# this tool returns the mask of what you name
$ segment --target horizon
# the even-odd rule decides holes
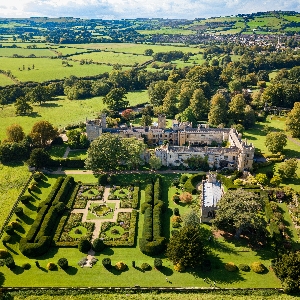
[[[178,0],[167,0],[162,3],[157,0],[146,1],[138,0],[74,0],[11,0],[9,4],[0,5],[0,18],[33,18],[37,17],[58,18],[69,17],[85,19],[130,19],[143,18],[184,19],[193,20],[199,18],[207,18],[225,16],[235,16],[239,14],[247,14],[272,11],[300,11],[300,3],[296,0],[289,1],[279,0],[275,3],[269,0],[263,1],[256,0],[252,1],[248,0],[244,1],[240,0],[214,0],[210,1],[206,0],[197,1],[193,0],[188,0],[184,1]]]

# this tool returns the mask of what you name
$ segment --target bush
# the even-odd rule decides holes
[[[180,216],[179,210],[180,209],[176,207],[175,209],[174,207],[173,214],[176,216]]]
[[[163,264],[161,259],[159,258],[155,258],[154,261],[154,267],[159,270],[160,269],[162,268]]]
[[[8,257],[9,256],[9,252],[8,251],[4,249],[0,249],[0,259],[4,259]]]
[[[225,269],[230,272],[233,272],[237,270],[237,266],[232,262],[227,263],[225,265]]]
[[[186,184],[185,183],[188,179],[189,177],[187,175],[183,174],[184,175],[181,175],[180,179],[180,183],[182,184]]]
[[[182,222],[182,221],[181,217],[177,215],[173,215],[171,218],[171,222],[174,223],[178,223]]]
[[[49,262],[47,265],[47,269],[51,271],[51,270],[55,270],[56,268],[56,264],[52,262]]]
[[[145,271],[151,270],[151,266],[147,263],[143,263],[141,266],[141,269]]]
[[[126,269],[126,264],[124,262],[120,261],[118,262],[117,262],[115,266],[116,270],[122,271]]]
[[[104,258],[102,261],[103,266],[107,269],[110,269],[112,267],[111,264],[111,259],[109,258]]]
[[[81,239],[78,244],[78,247],[79,251],[84,253],[88,252],[91,248],[91,244],[89,240],[85,239]]]
[[[172,198],[173,200],[173,202],[177,203],[181,200],[180,199],[179,195],[175,194],[174,194]]]
[[[117,183],[117,179],[116,175],[112,174],[108,177],[108,179],[107,180],[109,184],[113,185]]]
[[[14,229],[17,229],[20,225],[20,223],[16,221],[12,221],[8,224]]]
[[[186,203],[188,204],[192,202],[193,198],[192,194],[188,192],[183,192],[179,197],[181,202]]]
[[[37,172],[33,174],[33,179],[37,182],[38,182],[42,179],[43,175],[43,173],[39,172]]]
[[[246,272],[250,271],[250,267],[246,264],[239,264],[238,267],[239,269]]]
[[[5,231],[8,235],[12,235],[14,232],[14,228],[10,225],[9,225],[5,227]]]
[[[102,251],[105,247],[105,245],[103,241],[104,240],[99,239],[101,238],[96,238],[93,242],[92,247],[94,251],[98,252]]]
[[[15,262],[13,258],[13,257],[10,256],[5,259],[5,264],[9,269],[13,269],[16,265],[15,266]]]
[[[174,270],[178,272],[184,272],[185,268],[183,264],[179,263],[178,262],[175,266],[174,264]]]
[[[23,208],[21,207],[16,207],[14,213],[18,216],[22,216],[23,214]]]
[[[23,263],[21,267],[25,270],[29,270],[31,267],[30,263],[24,263],[24,265]]]
[[[179,231],[175,229],[176,230],[172,230],[171,233],[172,236],[176,235],[180,232]]]
[[[30,195],[23,195],[22,197],[21,195],[20,201],[24,204],[25,204],[29,203],[32,198],[32,196]]]
[[[98,178],[98,184],[101,185],[107,185],[108,183],[108,175],[106,174],[100,174]]]
[[[251,270],[256,273],[263,273],[265,269],[265,266],[260,262],[253,262],[251,265]]]
[[[177,228],[181,227],[180,223],[176,222],[175,222],[173,223],[172,224],[172,228]]]
[[[57,263],[60,268],[64,270],[66,270],[68,267],[68,260],[65,258],[60,258]]]

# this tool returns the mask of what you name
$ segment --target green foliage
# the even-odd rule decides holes
[[[111,259],[109,258],[103,258],[102,261],[103,266],[107,269],[110,269],[112,267],[111,263]]]
[[[278,172],[282,178],[292,178],[296,176],[296,172],[298,168],[298,160],[295,158],[290,158],[292,159],[287,159],[284,163],[279,166]]]
[[[123,109],[127,107],[129,103],[126,99],[127,99],[126,94],[126,90],[123,88],[114,88],[109,91],[109,92],[103,99],[103,103],[106,104],[107,104],[108,109],[112,110],[113,111],[117,111],[121,109]]]
[[[158,258],[155,258],[154,261],[154,267],[159,270],[160,269],[164,266],[163,265],[162,259]]]
[[[233,262],[229,262],[225,264],[225,269],[230,272],[238,271],[237,270],[238,268],[237,267]]]
[[[57,263],[57,264],[61,269],[65,270],[67,269],[69,265],[68,266],[68,262],[67,258],[60,258]]]
[[[17,216],[22,216],[23,214],[23,208],[21,207],[16,207],[14,211]]]
[[[259,174],[256,174],[255,178],[257,181],[259,183],[263,185],[267,185],[269,180],[268,179],[267,175],[262,173],[257,173]]]
[[[99,185],[103,185],[105,186],[108,182],[108,174],[104,173],[105,174],[99,174],[98,179],[98,183]]]
[[[151,266],[147,263],[142,263],[141,268],[142,270],[147,271],[151,270]]]
[[[286,120],[286,127],[287,131],[291,132],[292,137],[300,137],[300,102],[295,102],[293,108],[289,113]]]
[[[30,135],[32,142],[35,147],[40,147],[44,148],[50,141],[54,139],[58,136],[58,132],[56,128],[54,128],[52,124],[50,122],[46,121],[37,121],[33,126],[31,130]]]
[[[256,273],[263,273],[265,269],[265,266],[260,262],[253,262],[250,266],[252,271]]]
[[[14,269],[16,265],[14,260],[12,256],[7,256],[9,257],[5,258],[4,262],[6,266],[10,269]]]
[[[103,241],[104,240],[99,239],[101,238],[97,238],[93,241],[92,246],[93,250],[97,252],[101,252],[105,247],[105,245]]]
[[[188,192],[192,194],[196,194],[197,192],[196,185],[200,182],[201,182],[204,176],[204,179],[206,175],[199,174],[195,174],[195,175],[190,176],[187,181],[186,181],[184,185],[184,189]]]
[[[48,165],[50,160],[50,156],[48,152],[42,148],[36,148],[32,150],[29,160],[27,162],[29,166],[32,166],[37,168],[38,169],[39,169]]]
[[[91,244],[89,240],[85,239],[81,239],[78,244],[78,250],[83,253],[87,253],[91,248]]]
[[[267,134],[265,144],[269,151],[273,153],[275,153],[282,152],[284,147],[287,145],[287,137],[284,133],[280,132],[271,132]]]
[[[250,267],[246,264],[239,264],[238,267],[241,271],[247,272],[250,271]]]
[[[123,271],[127,268],[127,266],[124,262],[120,261],[116,263],[115,266],[116,270]]]
[[[50,263],[47,263],[47,270],[52,271],[56,269],[56,264],[52,262],[48,262]]]
[[[0,249],[0,259],[4,259],[9,256],[9,252],[8,251],[4,249]]]
[[[24,263],[24,265],[23,263],[21,267],[25,270],[29,270],[31,267],[30,263]]]
[[[182,266],[195,268],[201,265],[208,252],[208,250],[202,241],[204,240],[203,233],[199,226],[184,226],[179,232],[178,234],[172,236],[167,247],[166,255],[171,262],[175,265],[180,263]]]

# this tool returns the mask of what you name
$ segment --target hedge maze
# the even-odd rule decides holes
[[[166,238],[162,236],[162,215],[164,211],[164,202],[160,199],[162,199],[162,181],[160,177],[157,177],[152,183],[147,185],[145,189],[145,201],[141,208],[141,212],[144,213],[144,217],[143,234],[139,241],[140,250],[145,254],[150,255],[159,254],[164,250],[166,243]]]

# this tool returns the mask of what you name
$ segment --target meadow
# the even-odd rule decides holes
[[[8,105],[2,110],[0,110],[0,140],[4,139],[6,134],[5,129],[12,124],[16,123],[22,126],[26,134],[29,133],[34,123],[40,120],[47,120],[55,126],[59,128],[63,128],[67,125],[81,122],[85,122],[86,118],[91,119],[96,117],[107,106],[102,103],[102,97],[98,97],[82,100],[69,100],[65,97],[60,97],[55,100],[49,101],[41,105],[34,105],[32,114],[28,116],[16,116],[14,105]],[[138,91],[136,92],[130,92],[127,94],[127,98],[131,106],[134,106],[138,104],[149,102],[147,91]]]

